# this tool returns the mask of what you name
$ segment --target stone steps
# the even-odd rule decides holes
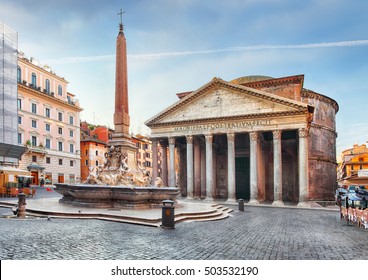
[[[195,213],[190,213],[186,214],[184,213],[179,215],[175,217],[175,223],[183,222],[202,221],[212,221],[224,219],[230,216],[228,214],[234,210],[221,205],[213,205],[213,210],[207,212]]]
[[[76,212],[64,212],[62,211],[31,208],[27,208],[27,216],[54,219],[58,218],[79,219],[96,219],[100,220],[133,224],[155,227],[161,227],[161,212],[160,214],[150,218],[144,217],[144,215],[130,216],[120,214],[101,212],[88,212],[83,210]],[[205,209],[195,211],[189,210],[185,211],[179,208],[175,213],[175,223],[199,221],[214,221],[227,218],[233,210],[225,206],[217,204],[213,204]],[[2,207],[11,207],[16,203],[7,203],[1,202]]]

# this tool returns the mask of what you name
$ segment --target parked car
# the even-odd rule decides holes
[[[365,208],[367,207],[367,203],[366,199],[363,198],[356,193],[349,193],[345,199],[349,200],[348,201],[348,205],[349,207],[358,208]],[[346,200],[345,203],[346,205]]]

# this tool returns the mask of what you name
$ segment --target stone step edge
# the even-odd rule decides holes
[[[216,220],[219,218],[217,217],[222,217],[221,219],[227,218],[230,215],[228,214],[234,210],[226,207],[222,208],[224,209],[219,210],[214,213],[209,214],[211,215],[206,214],[202,215],[197,215],[195,216],[191,215],[179,217],[178,219],[175,219],[175,222],[179,223],[179,222],[198,221],[207,221]]]

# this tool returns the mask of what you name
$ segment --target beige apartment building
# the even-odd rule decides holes
[[[42,66],[33,58],[27,59],[21,52],[18,58],[17,82],[18,80],[18,144],[26,145],[27,149],[26,153],[22,157],[19,166],[22,169],[28,169],[32,175],[32,184],[39,185],[43,183],[48,184],[52,184],[56,182],[65,183],[80,181],[80,113],[82,109],[79,105],[74,95],[68,92],[68,83],[64,78],[57,75],[46,65]]]

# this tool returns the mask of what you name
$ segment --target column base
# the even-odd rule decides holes
[[[284,201],[278,200],[274,201],[273,200],[272,206],[280,207],[284,207],[285,206],[283,202]]]
[[[230,199],[227,199],[225,203],[230,204],[237,204],[238,203],[236,199],[232,198],[228,198]]]
[[[256,199],[250,199],[248,203],[248,204],[253,205],[258,205],[259,203],[260,202]]]
[[[212,197],[207,198],[209,197],[207,197],[203,199],[204,202],[213,203],[214,202],[214,198]]]
[[[306,208],[311,208],[312,207],[310,203],[308,202],[299,202],[297,205],[297,207]]]

